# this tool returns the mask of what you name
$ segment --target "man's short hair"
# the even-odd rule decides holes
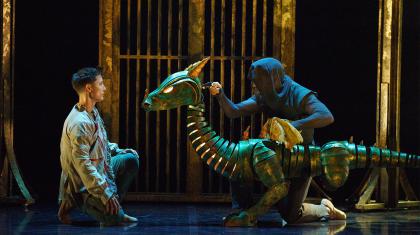
[[[95,82],[96,78],[98,75],[102,75],[102,69],[99,67],[93,68],[95,67],[87,67],[79,70],[75,73],[73,74],[72,79],[72,85],[74,90],[78,93],[82,91],[86,84],[89,84]]]

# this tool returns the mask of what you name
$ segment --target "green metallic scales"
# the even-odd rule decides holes
[[[204,103],[197,105],[190,105],[187,114],[189,139],[193,142],[193,146],[202,160],[213,170],[233,180],[238,180],[241,174],[244,159],[251,161],[253,167],[262,161],[275,157],[279,158],[281,164],[278,168],[284,176],[284,180],[295,177],[299,177],[304,174],[308,174],[312,176],[318,176],[325,175],[327,182],[332,183],[334,188],[341,186],[346,180],[348,176],[349,170],[359,168],[386,167],[396,167],[400,166],[411,167],[417,167],[418,156],[409,155],[375,147],[367,147],[353,144],[343,141],[335,141],[328,143],[321,148],[317,146],[309,146],[295,145],[290,152],[281,144],[276,143],[267,139],[253,139],[241,141],[237,144],[224,139],[216,134],[206,121],[204,117],[204,112],[198,111],[204,109]],[[406,164],[410,161],[413,164]]]
[[[312,176],[323,176],[332,187],[337,188],[341,186],[348,178],[349,170],[359,168],[386,167],[396,167],[400,166],[411,167],[415,167],[419,157],[375,147],[367,147],[353,144],[343,141],[336,141],[330,142],[322,147],[312,146],[295,145],[292,150],[288,150],[282,145],[267,139],[251,139],[234,143],[219,136],[206,121],[204,113],[205,106],[203,102],[195,105],[189,105],[187,112],[187,125],[188,135],[193,147],[196,151],[199,157],[213,170],[220,174],[233,180],[237,180],[243,173],[243,161],[248,160],[254,167],[262,161],[275,157],[280,159],[280,165],[276,167],[282,171],[283,181],[306,174]]]
[[[376,167],[385,167],[392,168],[399,167],[420,168],[420,156],[373,147],[368,147],[342,141],[333,141],[321,146],[311,146],[295,145],[291,150],[287,149],[283,145],[267,139],[250,139],[235,143],[225,139],[217,134],[205,119],[205,106],[202,100],[202,85],[200,79],[189,76],[198,75],[208,59],[204,60],[194,64],[184,71],[170,75],[157,89],[145,97],[142,105],[147,111],[154,110],[165,110],[182,106],[188,105],[187,114],[187,133],[193,147],[200,159],[213,170],[231,180],[238,181],[244,185],[250,184],[255,179],[260,180],[267,188],[266,192],[257,204],[237,215],[231,215],[224,221],[230,226],[254,226],[257,217],[267,212],[279,200],[287,195],[289,178],[305,176],[321,176],[330,187],[335,189],[343,185],[347,179],[351,169],[364,169]],[[169,91],[165,93],[166,89],[171,87]]]

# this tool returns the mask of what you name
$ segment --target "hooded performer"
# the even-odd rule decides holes
[[[248,76],[254,87],[256,94],[246,100],[237,104],[233,103],[224,93],[221,84],[214,82],[210,88],[210,93],[216,97],[225,114],[230,118],[234,118],[251,115],[257,113],[262,112],[269,117],[277,117],[290,120],[292,125],[301,132],[303,139],[303,144],[313,144],[314,128],[320,128],[331,124],[334,120],[333,116],[326,106],[316,97],[316,93],[300,85],[287,76],[281,63],[277,60],[273,58],[265,58],[252,63]],[[309,174],[290,180],[290,186],[288,196],[281,200],[278,204],[278,208],[284,220],[289,224],[306,222],[317,221],[324,217],[331,219],[342,219],[344,213],[335,208],[329,200],[323,199],[320,205],[316,205],[303,203],[306,197],[311,180]],[[231,182],[231,188],[233,208],[246,209],[253,205],[252,188],[247,188],[239,187],[239,183]]]

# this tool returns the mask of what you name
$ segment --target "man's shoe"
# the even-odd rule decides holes
[[[130,216],[126,214],[124,214],[123,222],[126,223],[134,223],[138,222],[138,219],[134,217]]]
[[[321,205],[323,205],[329,209],[329,219],[334,220],[345,220],[346,218],[346,213],[334,207],[333,203],[330,200],[326,199],[322,199],[321,201]]]

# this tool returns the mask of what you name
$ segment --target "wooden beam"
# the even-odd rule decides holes
[[[119,112],[114,112],[120,108],[118,107],[113,107],[113,101],[119,93],[115,94],[116,90],[118,93],[120,88],[116,85],[119,84],[119,73],[116,72],[117,68],[115,68],[117,61],[119,65],[118,57],[115,53],[114,47],[119,46],[119,42],[113,40],[118,32],[114,32],[120,28],[114,28],[115,24],[114,19],[119,21],[119,17],[114,17],[114,5],[114,1],[110,0],[101,0],[99,6],[100,6],[99,13],[99,50],[98,61],[103,70],[104,83],[108,90],[105,94],[104,100],[99,105],[106,126],[111,127],[108,134],[111,141],[115,142],[119,142],[118,136],[119,125],[118,120]],[[118,78],[113,76],[118,75]],[[117,84],[113,83],[117,81]]]
[[[2,101],[2,115],[3,139],[0,141],[4,141],[5,145],[5,151],[9,165],[18,186],[22,194],[26,201],[25,205],[33,204],[35,201],[27,188],[18,165],[14,149],[14,50],[15,8],[15,0],[2,0],[2,22],[1,45],[1,73],[2,87],[0,88],[3,92]],[[10,185],[6,192],[10,190]],[[12,183],[9,180],[7,184]],[[7,172],[4,177],[8,176]]]
[[[190,64],[199,60],[203,58],[204,52],[204,33],[205,11],[204,7],[205,5],[204,1],[198,0],[190,0],[189,4],[188,43],[188,55],[190,59],[189,62]],[[193,198],[202,192],[202,185],[203,173],[202,169],[203,169],[201,160],[192,147],[190,141],[188,141],[187,172],[187,181],[186,190],[189,198]]]
[[[295,12],[296,0],[282,0],[281,3],[281,60],[285,68],[287,74],[293,78],[294,78],[294,73],[295,51]]]

